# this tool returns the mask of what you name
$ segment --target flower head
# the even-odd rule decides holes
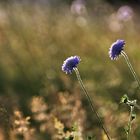
[[[109,55],[112,60],[113,60],[117,59],[123,50],[125,43],[125,41],[123,40],[118,40],[112,44],[109,51]]]
[[[66,74],[71,74],[74,68],[76,68],[80,61],[80,57],[78,56],[70,56],[72,57],[68,57],[64,62],[62,66],[62,71],[66,72]]]

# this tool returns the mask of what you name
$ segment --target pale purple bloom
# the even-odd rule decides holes
[[[76,68],[80,61],[80,57],[78,56],[70,56],[72,57],[68,57],[64,62],[62,66],[62,71],[63,71],[67,74],[71,74],[74,69],[75,68]]]
[[[123,49],[125,45],[125,41],[123,40],[119,40],[121,39],[118,40],[112,44],[109,50],[109,55],[112,60],[113,60],[117,59],[123,50]]]

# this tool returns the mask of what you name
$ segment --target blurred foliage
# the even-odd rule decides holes
[[[75,55],[80,56],[82,61],[78,67],[86,87],[95,102],[102,119],[110,134],[114,140],[122,140],[126,139],[124,130],[124,126],[127,122],[129,115],[127,109],[123,105],[119,105],[120,98],[125,94],[132,98],[137,99],[139,105],[140,95],[131,73],[121,56],[118,61],[111,61],[108,55],[108,51],[111,44],[119,38],[125,39],[126,43],[125,50],[129,57],[138,75],[140,74],[140,67],[139,62],[140,58],[139,45],[139,34],[140,30],[138,9],[133,8],[129,6],[123,7],[123,11],[119,8],[113,7],[108,3],[100,1],[91,2],[91,1],[86,2],[77,0],[72,2],[69,1],[69,5],[52,7],[48,5],[39,5],[35,3],[30,4],[14,2],[9,4],[1,4],[0,7],[0,106],[4,111],[0,111],[0,116],[7,116],[5,117],[0,117],[0,122],[4,122],[9,125],[1,125],[0,130],[0,139],[5,139],[18,140],[22,139],[29,140],[33,139],[36,140],[50,139],[57,140],[60,135],[57,125],[64,126],[61,130],[62,137],[72,134],[71,128],[74,124],[78,124],[78,139],[81,140],[88,136],[97,139],[106,140],[106,138],[101,130],[96,118],[94,114],[91,114],[88,103],[82,95],[75,74],[67,75],[61,71],[61,66],[63,62],[68,56]],[[133,140],[139,139],[140,134],[140,124],[139,110],[137,110],[137,118],[133,124]],[[19,135],[15,128],[15,121],[18,125],[18,131],[24,126],[25,131]],[[14,111],[18,112],[18,121]],[[127,11],[127,15],[123,13]]]

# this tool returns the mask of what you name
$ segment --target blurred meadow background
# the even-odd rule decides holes
[[[81,62],[78,67],[85,85],[95,103],[102,120],[113,140],[126,140],[126,137],[124,128],[127,124],[129,117],[129,108],[125,105],[120,104],[120,99],[125,93],[132,99],[137,99],[138,104],[140,104],[140,90],[137,90],[137,85],[124,60],[121,56],[117,61],[111,61],[108,54],[109,48],[112,43],[118,39],[124,39],[126,42],[125,50],[129,57],[131,62],[140,78],[140,9],[140,0],[49,0],[1,0],[0,3],[0,140],[73,140],[107,140],[101,128],[95,115],[91,113],[89,105],[80,87],[76,78],[75,73],[68,75],[62,72],[61,67],[64,61],[67,57],[77,55],[81,57]],[[132,140],[140,140],[140,110],[136,110],[137,117],[132,124]]]

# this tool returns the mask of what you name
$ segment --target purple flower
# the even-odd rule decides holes
[[[121,39],[118,40],[112,44],[109,50],[109,55],[111,59],[112,60],[113,60],[117,59],[123,50],[125,43],[125,41],[123,40],[119,40]]]
[[[76,56],[70,56],[72,57],[68,57],[64,62],[62,66],[62,71],[63,71],[67,74],[71,74],[74,68],[76,68],[80,61],[80,57]]]

